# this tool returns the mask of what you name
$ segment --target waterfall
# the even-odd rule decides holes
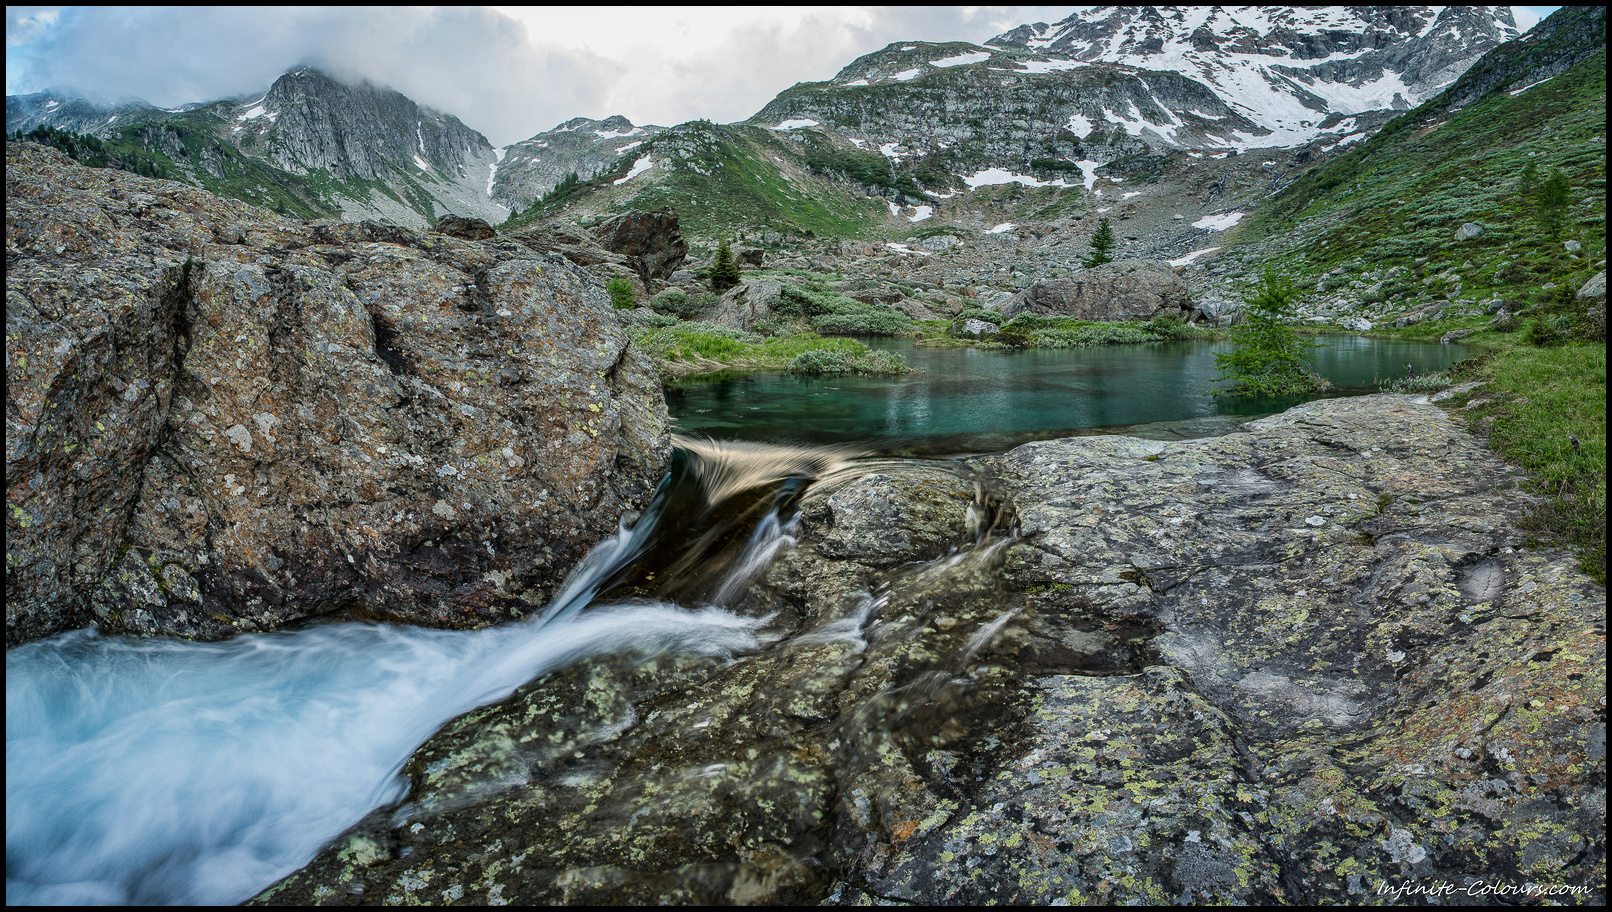
[[[740,616],[727,608],[792,538],[794,509],[810,488],[829,489],[857,475],[856,451],[846,448],[791,448],[679,439],[671,469],[640,516],[597,545],[573,571],[546,608],[528,620],[482,630],[448,631],[362,623],[335,623],[210,643],[100,636],[92,630],[76,631],[7,651],[7,904],[224,904],[241,902],[306,863],[322,845],[375,808],[401,800],[408,784],[400,772],[412,752],[444,723],[478,706],[501,700],[529,681],[583,659],[616,651],[732,656],[757,648],[762,619]]]

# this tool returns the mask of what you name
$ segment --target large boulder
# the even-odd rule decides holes
[[[634,210],[609,217],[591,229],[592,236],[606,249],[628,257],[639,270],[647,285],[654,281],[665,281],[683,264],[688,252],[688,246],[681,233],[678,215],[674,209],[662,208],[654,210]]]
[[[452,215],[445,215],[435,225],[435,231],[465,240],[486,240],[496,236],[496,231],[484,219]]]
[[[719,326],[748,332],[756,329],[757,323],[777,317],[777,307],[782,301],[782,284],[775,279],[765,278],[735,286],[724,294],[704,319]]]
[[[1167,263],[1129,258],[1082,271],[1069,278],[1037,281],[1001,305],[1002,313],[1009,318],[1025,312],[1047,316],[1062,316],[1095,321],[1147,320],[1165,313],[1177,313],[1184,317],[1192,311],[1191,296],[1186,282]]]
[[[171,182],[82,167],[35,143],[7,146],[7,645],[90,624],[109,632],[216,638],[337,610],[439,627],[480,626],[531,612],[543,603],[575,561],[653,488],[669,451],[665,406],[652,363],[631,345],[599,283],[566,260],[507,243],[478,243],[384,226],[301,223]]]

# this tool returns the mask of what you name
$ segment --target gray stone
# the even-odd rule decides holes
[[[777,316],[776,308],[782,298],[782,285],[777,279],[763,278],[752,282],[744,283],[727,291],[704,319],[719,326],[750,332],[754,330],[758,322]]]
[[[1484,226],[1474,223],[1469,222],[1462,225],[1457,229],[1454,236],[1456,241],[1462,241],[1476,238],[1482,236],[1485,232]]]
[[[395,903],[452,888],[463,902],[902,902],[931,905],[1194,902],[1338,904],[1408,874],[1454,884],[1527,877],[1544,856],[1560,883],[1589,887],[1588,901],[1601,902],[1605,594],[1565,554],[1524,550],[1517,474],[1437,407],[1405,395],[1312,401],[1226,436],[1177,443],[1104,436],[1038,442],[945,468],[887,461],[823,499],[807,494],[797,546],[772,565],[738,610],[769,617],[779,641],[736,660],[606,657],[545,676],[509,699],[450,722],[407,763],[408,797],[359,823],[257,901],[284,904],[352,894]]]
[[[1085,320],[1147,320],[1164,313],[1188,314],[1193,308],[1190,292],[1184,280],[1167,263],[1141,260],[1121,260],[1079,272],[1071,278],[1037,281],[1002,305],[1001,310],[1007,319],[1024,312],[1045,315],[1067,316]]]
[[[593,235],[606,250],[626,256],[639,272],[646,284],[667,279],[679,268],[686,258],[689,247],[682,236],[677,212],[669,207],[655,210],[633,210],[609,217],[591,229]]]
[[[1346,329],[1355,332],[1365,332],[1370,331],[1373,327],[1373,323],[1369,320],[1359,317],[1346,317],[1341,322],[1341,326]]]
[[[664,401],[652,362],[631,345],[598,281],[573,264],[519,245],[471,242],[384,225],[295,222],[182,185],[80,166],[36,143],[7,146],[8,500],[7,638],[10,645],[92,623],[107,632],[217,638],[344,609],[413,624],[470,628],[522,616],[544,602],[576,560],[654,488],[670,450]],[[133,213],[122,201],[136,190],[150,196],[159,221]],[[221,245],[213,241],[219,227],[242,227],[249,244]]]
[[[483,240],[495,237],[496,233],[489,223],[482,219],[451,215],[447,215],[438,220],[434,228],[437,232],[466,240]]]

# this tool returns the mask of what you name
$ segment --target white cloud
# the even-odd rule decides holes
[[[101,100],[135,96],[164,107],[264,90],[280,73],[306,62],[393,87],[424,105],[455,115],[498,145],[519,141],[575,116],[625,115],[636,123],[670,125],[701,117],[723,123],[746,119],[794,82],[827,80],[857,57],[898,41],[982,41],[1022,23],[1061,19],[1067,10],[1043,7],[398,7],[7,7],[7,95],[69,85]]]

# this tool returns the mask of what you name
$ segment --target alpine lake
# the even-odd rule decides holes
[[[913,370],[910,374],[884,377],[841,375],[815,377],[776,372],[725,372],[687,377],[666,393],[677,433],[691,436],[798,444],[850,443],[890,455],[940,456],[1002,451],[1032,440],[1095,434],[1120,434],[1158,439],[1186,439],[1226,434],[1248,420],[1279,412],[1308,399],[1373,394],[1389,381],[1441,371],[1475,353],[1463,345],[1324,334],[1307,356],[1312,370],[1328,380],[1334,388],[1318,395],[1279,398],[1215,395],[1232,384],[1219,380],[1214,354],[1233,350],[1232,341],[1180,341],[1063,349],[996,350],[924,348],[902,339],[868,339],[869,347],[899,352]]]

